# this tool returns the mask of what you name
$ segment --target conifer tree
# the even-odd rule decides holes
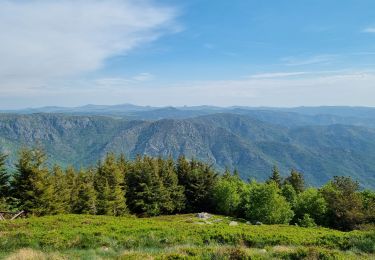
[[[96,213],[100,215],[104,215],[109,214],[109,204],[108,206],[110,191],[109,186],[107,178],[103,172],[102,167],[102,163],[100,160],[97,165],[97,169],[94,176],[94,186],[96,193],[96,208],[97,212]]]
[[[35,215],[40,215],[51,214],[53,207],[53,186],[51,180],[50,174],[45,164],[46,160],[46,156],[43,150],[39,148],[33,149],[23,149],[21,150],[19,159],[16,165],[17,172],[15,173],[12,185],[15,198],[18,199],[18,205],[19,209],[25,210],[25,211]]]
[[[5,163],[7,156],[7,155],[0,153],[0,195],[1,197],[5,197],[8,195],[9,187],[9,176],[6,167]]]
[[[232,177],[232,175],[229,169],[227,168],[226,168],[222,177],[224,178],[222,179],[231,179]]]
[[[62,214],[70,212],[70,195],[71,190],[69,186],[68,187],[67,179],[64,172],[61,168],[60,166],[56,165],[53,167],[51,179],[52,177],[53,193],[53,199],[52,210],[51,214]]]
[[[95,187],[97,191],[97,196],[98,214],[114,215],[115,216],[124,215],[127,211],[125,199],[124,182],[124,178],[123,173],[119,167],[119,164],[117,163],[116,156],[112,153],[108,153],[103,163],[104,164],[99,164],[95,178]]]
[[[188,180],[188,175],[189,175],[191,170],[190,165],[190,164],[186,158],[184,157],[186,156],[180,155],[177,161],[176,170],[180,185],[187,186]]]
[[[285,179],[284,183],[288,183],[288,184],[292,185],[296,192],[298,193],[302,192],[305,188],[305,184],[303,175],[299,172],[294,169],[293,168],[289,176]]]
[[[168,214],[181,211],[185,207],[185,202],[184,187],[180,185],[179,186],[177,173],[176,173],[173,159],[170,156],[168,159],[164,160],[160,158],[157,161],[159,169],[159,176],[161,177],[166,194],[165,199],[163,203],[162,210],[164,214]]]
[[[124,184],[125,182],[126,177],[125,176],[127,172],[128,171],[130,166],[129,163],[126,158],[124,154],[120,154],[120,155],[117,160],[117,165],[120,170],[122,175],[123,175],[124,179]]]
[[[75,198],[76,192],[75,194],[76,182],[76,173],[73,167],[71,166],[70,166],[66,168],[65,173],[66,184],[67,188],[68,196],[68,206],[67,211],[70,213],[74,212],[73,211],[73,206]]]
[[[185,157],[180,157],[177,164],[177,170],[180,182],[180,184],[184,186],[185,190],[186,202],[186,210],[189,212],[196,212],[206,210],[212,210],[213,204],[212,191],[216,182],[217,178],[217,174],[213,171],[209,165],[193,160],[189,164]]]
[[[75,194],[74,193],[73,198],[72,212],[78,214],[97,214],[96,197],[96,192],[94,187],[93,176],[93,170],[81,170],[76,177]]]
[[[267,183],[269,183],[271,181],[275,182],[279,188],[280,188],[282,184],[282,180],[278,167],[275,165],[272,170],[272,174],[268,180]]]
[[[235,176],[239,178],[240,178],[240,176],[239,171],[235,168],[233,172],[233,176]]]
[[[147,157],[142,158],[138,156],[132,166],[127,176],[127,185],[128,183],[127,197],[129,202],[129,206],[134,213],[152,216],[161,214],[164,204],[167,199],[167,193],[159,174],[157,162],[151,158]]]
[[[110,211],[110,215],[118,216],[126,214],[128,210],[127,209],[125,193],[125,185],[124,170],[119,167],[124,165],[121,164],[119,165],[114,154],[108,154],[105,161],[103,165],[103,173],[107,176],[110,189],[110,194],[109,198],[110,202],[109,205]]]
[[[4,210],[8,208],[7,201],[8,199],[10,186],[9,185],[9,175],[7,171],[5,163],[7,156],[4,154],[0,153],[0,209]]]

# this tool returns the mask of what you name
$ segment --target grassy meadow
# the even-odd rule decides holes
[[[220,216],[214,216],[207,220],[199,219],[192,214],[185,215],[164,216],[149,218],[97,216],[85,215],[63,215],[31,218],[0,222],[0,258],[9,259],[118,259],[303,259],[375,259],[375,231],[360,231],[344,232],[323,228],[306,228],[284,225],[251,225],[241,220]]]

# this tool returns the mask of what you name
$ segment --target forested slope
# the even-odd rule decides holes
[[[145,154],[153,156],[166,156],[171,155],[175,158],[182,154],[190,158],[196,158],[214,164],[218,169],[237,168],[244,179],[253,178],[265,180],[274,164],[278,165],[285,176],[292,167],[303,172],[309,185],[321,185],[335,175],[349,175],[355,178],[365,187],[375,187],[375,132],[374,128],[345,125],[331,125],[285,126],[265,122],[248,115],[243,115],[222,113],[183,119],[164,119],[153,121],[130,120],[118,118],[98,116],[72,116],[60,114],[34,114],[26,115],[0,114],[0,149],[10,154],[10,161],[14,161],[18,150],[23,146],[41,145],[50,156],[50,163],[57,162],[63,165],[86,166],[94,163],[108,152],[123,153],[129,158],[133,158],[138,154]]]

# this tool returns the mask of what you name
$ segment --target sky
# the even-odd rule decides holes
[[[362,106],[375,106],[375,1],[371,0],[214,0],[58,0],[0,0],[0,109],[11,109],[47,106],[78,106],[88,104],[117,104],[130,103],[140,105],[164,106],[205,105],[228,106],[274,106],[281,107],[335,105]]]

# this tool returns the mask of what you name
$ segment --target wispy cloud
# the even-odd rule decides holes
[[[289,77],[298,76],[307,74],[309,72],[274,72],[272,73],[264,73],[251,75],[249,78],[258,79],[276,78],[280,78]]]
[[[175,21],[178,12],[173,8],[161,6],[150,0],[108,0],[104,1],[96,0],[36,0],[20,1],[2,0],[0,4],[0,77],[0,88],[19,86],[30,85],[34,81],[39,85],[52,78],[71,77],[90,71],[99,69],[108,58],[119,54],[123,55],[143,44],[155,40],[163,34],[176,32],[179,28]],[[149,78],[149,75],[139,75],[138,78],[142,80]]]
[[[150,81],[154,78],[154,75],[150,73],[140,73],[136,75],[131,77],[126,78],[124,77],[116,77],[100,78],[96,79],[92,82],[89,80],[91,84],[89,84],[90,88],[90,90],[99,88],[103,89],[107,88],[109,91],[114,89],[126,87],[134,87],[140,84],[145,82]]]
[[[364,29],[363,28],[362,32],[367,33],[375,33],[375,27],[368,27]]]
[[[290,73],[270,73],[269,75],[239,80],[208,81],[202,82],[190,82],[183,86],[177,86],[167,91],[161,90],[163,94],[158,94],[168,98],[164,100],[172,100],[180,105],[184,104],[179,95],[187,99],[186,104],[207,104],[228,106],[233,105],[262,106],[304,106],[331,105],[375,106],[375,103],[372,98],[375,94],[375,71],[324,71],[312,72]]]
[[[134,76],[133,79],[137,81],[142,81],[140,82],[148,81],[152,80],[154,77],[154,75],[153,74],[144,72]]]
[[[297,66],[308,65],[324,63],[328,63],[332,61],[336,58],[337,58],[337,55],[314,55],[316,56],[306,57],[285,57],[280,60],[287,66]]]

